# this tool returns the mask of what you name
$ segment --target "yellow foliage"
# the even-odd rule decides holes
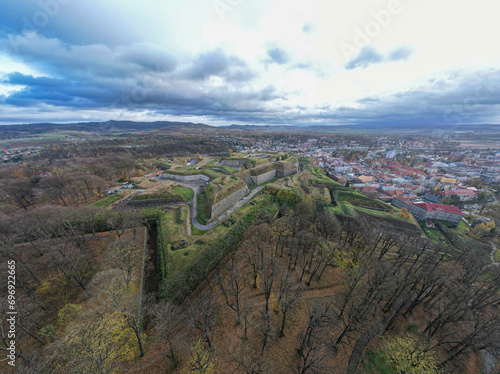
[[[406,218],[409,214],[408,210],[406,208],[402,208],[400,212],[400,217],[402,218]]]
[[[83,311],[83,307],[79,304],[74,304],[68,303],[70,304],[66,304],[63,308],[62,307],[58,314],[58,318],[59,324],[63,327],[77,318],[79,314]]]
[[[118,365],[124,362],[132,360],[135,356],[134,336],[130,332],[125,322],[119,312],[115,312],[93,317],[90,321],[86,321],[71,325],[61,342],[62,357],[70,358],[70,362],[61,362],[62,367],[70,367],[78,372],[101,372],[114,373],[118,372]]]
[[[213,358],[214,352],[203,346],[201,339],[200,338],[191,348],[191,358],[187,364],[187,366],[183,372],[187,374],[190,373],[211,374],[215,372],[213,367],[214,365]]]
[[[382,344],[382,355],[387,362],[394,373],[421,374],[438,374],[437,361],[432,352],[426,350],[426,346],[421,344],[413,337],[409,334],[402,337],[393,337],[385,340]]]
[[[355,267],[354,261],[350,253],[346,251],[340,250],[335,252],[335,262],[337,266],[338,267],[342,269],[350,269]]]
[[[42,282],[40,286],[37,287],[37,292],[46,295],[53,293],[56,289],[58,287],[67,283],[63,275],[52,275],[46,280]]]

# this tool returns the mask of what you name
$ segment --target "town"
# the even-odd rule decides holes
[[[301,141],[288,142],[286,137],[275,140],[256,141],[247,137],[225,135],[223,139],[232,141],[237,145],[235,150],[245,153],[274,152],[296,152],[300,162],[323,168],[328,176],[342,184],[350,187],[367,196],[391,203],[400,208],[406,208],[419,219],[437,219],[457,223],[464,213],[482,211],[486,204],[493,202],[493,191],[498,191],[500,184],[500,153],[498,149],[484,149],[462,148],[448,140],[421,136],[408,140],[401,136],[376,136],[359,140],[350,140],[345,136],[336,136],[305,139]],[[480,217],[487,223],[491,218]]]

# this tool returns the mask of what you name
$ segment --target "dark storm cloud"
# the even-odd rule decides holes
[[[10,73],[2,80],[2,83],[13,85],[41,86],[49,87],[62,86],[65,84],[64,81],[57,79],[45,77],[38,77],[36,78],[30,75],[25,75],[18,72]]]
[[[233,110],[225,113],[226,118],[236,121],[252,123],[265,123],[307,125],[345,125],[349,124],[362,125],[381,125],[385,126],[400,125],[412,126],[445,125],[457,125],[471,123],[494,123],[500,111],[500,70],[485,70],[485,71],[465,73],[461,72],[453,73],[444,78],[405,92],[383,97],[376,96],[363,98],[357,101],[358,105],[333,108],[326,106],[317,107],[315,112],[296,106],[284,106],[282,110],[243,111]],[[298,114],[297,109],[303,109]]]
[[[166,51],[152,44],[146,43],[134,44],[123,51],[121,57],[122,60],[131,62],[136,64],[147,70],[152,70],[164,72],[169,72],[174,70],[177,65],[177,60]]]
[[[18,51],[12,57],[36,67],[42,76],[34,76],[18,73],[11,73],[2,78],[1,82],[18,90],[0,98],[0,103],[13,107],[24,108],[28,107],[33,111],[40,111],[48,105],[62,108],[104,110],[111,109],[163,111],[178,115],[204,115],[223,116],[229,113],[260,111],[267,103],[282,97],[272,85],[262,88],[252,88],[251,81],[256,75],[245,62],[236,57],[217,50],[204,53],[190,60],[178,61],[166,51],[152,44],[140,43],[127,46],[110,47],[102,45],[71,45],[54,38],[50,39],[35,35],[24,35]],[[204,81],[213,75],[225,81],[223,85],[214,86]],[[3,38],[0,45],[10,42]]]
[[[215,120],[255,123],[274,123],[304,125],[363,124],[450,124],[487,122],[497,118],[500,108],[500,70],[470,71],[457,71],[427,79],[422,85],[411,90],[390,95],[364,97],[351,106],[335,108],[324,105],[308,108],[289,100],[287,93],[281,92],[272,85],[265,87],[254,85],[256,74],[244,61],[235,56],[216,50],[203,53],[188,60],[172,56],[168,51],[153,44],[143,43],[112,47],[100,44],[74,45],[35,34],[26,34],[19,39],[18,53],[11,52],[10,57],[30,66],[37,71],[36,75],[17,73],[6,74],[1,79],[1,84],[17,89],[0,97],[0,108],[3,122],[15,117],[13,112],[18,109],[19,119],[24,116],[23,108],[29,108],[30,113],[43,115],[65,110],[69,113],[87,109],[105,112],[115,108],[130,111],[148,111],[162,114],[207,116]],[[374,49],[365,47],[357,58],[349,63],[353,67],[365,67],[372,63],[405,59],[412,53],[403,47],[396,49],[385,58]],[[308,63],[291,67],[312,70],[321,68]],[[0,48],[7,46],[10,40],[0,38]],[[223,81],[214,85],[209,77],[218,77]]]
[[[194,80],[204,80],[212,76],[220,77],[230,81],[244,81],[249,80],[254,77],[254,73],[252,73],[246,63],[240,59],[234,56],[229,56],[221,51],[211,51],[198,56],[190,65],[185,73],[186,78]]]
[[[457,125],[469,123],[482,123],[495,122],[500,110],[500,69],[471,72],[458,72],[452,73],[445,77],[405,92],[383,97],[366,97],[358,101],[359,107],[354,108],[346,107],[339,109],[326,111],[316,116],[324,121],[328,119],[360,124],[379,124],[390,125],[394,124],[407,125],[440,125],[444,124]]]

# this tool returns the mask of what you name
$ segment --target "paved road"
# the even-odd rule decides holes
[[[249,201],[258,193],[265,187],[261,186],[256,188],[247,196],[235,204],[231,209],[226,212],[221,216],[214,222],[213,222],[208,225],[201,225],[198,221],[196,217],[196,196],[198,192],[198,187],[195,191],[195,194],[192,205],[191,210],[192,223],[197,229],[205,231],[209,230],[218,224],[230,215],[239,209],[245,204]]]
[[[494,259],[494,255],[497,249],[496,245],[492,242],[489,243],[492,245],[492,251],[490,252],[490,256],[492,264],[492,265],[499,266],[500,266],[500,262],[496,262]]]

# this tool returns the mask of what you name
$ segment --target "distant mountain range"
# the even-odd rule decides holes
[[[179,129],[183,128],[196,129],[208,129],[213,127],[202,124],[196,124],[188,122],[172,122],[166,121],[146,122],[124,121],[116,121],[112,120],[104,122],[86,122],[58,124],[54,123],[37,123],[16,125],[0,126],[0,133],[13,133],[40,134],[58,131],[79,131],[99,133],[128,132],[145,131],[163,129]]]
[[[478,132],[500,131],[500,126],[491,124],[479,125],[464,125],[456,126],[444,125],[440,126],[432,125],[422,125],[409,127],[405,125],[382,125],[378,124],[370,125],[318,126],[265,125],[233,125],[217,127],[199,123],[162,121],[149,122],[119,121],[112,120],[104,122],[86,122],[58,124],[54,123],[38,123],[0,126],[0,134],[40,134],[61,131],[78,131],[107,134],[119,132],[134,132],[158,130],[163,132],[186,131],[212,131],[229,131],[233,130],[238,131],[282,132],[325,133],[365,132],[381,132],[392,131],[417,133],[442,131],[451,132],[455,131],[462,132]]]

